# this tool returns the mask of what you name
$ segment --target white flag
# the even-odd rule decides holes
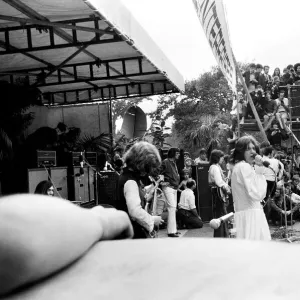
[[[224,75],[233,91],[236,92],[236,73],[231,46],[229,38],[229,33],[225,15],[224,5],[222,0],[193,0],[196,10],[199,19],[214,55]]]

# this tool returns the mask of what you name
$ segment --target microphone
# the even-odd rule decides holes
[[[258,154],[257,153],[254,157],[256,165],[257,164],[263,164],[264,167],[269,168],[270,166],[270,162],[266,161],[263,161],[263,158]]]
[[[80,168],[80,172],[79,172],[81,176],[84,176],[84,172],[83,165],[84,164],[83,155],[81,151],[79,157]]]
[[[228,214],[221,217],[217,219],[212,219],[209,224],[210,224],[210,227],[214,229],[218,229],[220,227],[221,223],[223,223],[234,216],[234,215],[232,212]]]

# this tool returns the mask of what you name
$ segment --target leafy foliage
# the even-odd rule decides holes
[[[86,134],[80,138],[76,141],[76,148],[81,151],[94,151],[99,153],[108,152],[111,148],[111,135],[108,133],[101,133],[99,136],[95,137],[89,134]]]
[[[27,82],[20,82],[18,85],[9,83],[5,81],[0,81],[0,90],[1,88],[0,99],[1,106],[0,115],[0,165],[9,160],[13,157],[14,150],[21,142],[24,137],[24,132],[32,122],[34,118],[34,114],[24,112],[32,105],[40,105],[39,98],[40,91],[38,89],[29,87]]]

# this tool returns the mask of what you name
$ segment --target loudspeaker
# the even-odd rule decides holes
[[[290,90],[290,94],[292,101],[291,99],[292,112],[292,118],[300,117],[300,86],[296,85],[298,86],[291,86]]]
[[[65,167],[52,167],[45,169],[41,168],[35,169],[28,169],[28,192],[30,193],[34,193],[37,186],[39,182],[46,180],[51,180],[53,183],[56,189],[54,189],[54,196],[58,197],[62,197],[64,199],[68,199],[68,195],[67,174],[67,168]]]
[[[38,149],[37,154],[37,167],[42,167],[46,166],[47,167],[52,167],[57,165],[56,158],[56,151],[39,151]]]
[[[99,204],[108,204],[114,206],[112,207],[116,207],[117,197],[117,188],[119,176],[116,172],[110,171],[106,171],[104,172],[100,172],[100,173],[102,177],[98,179],[98,198]]]
[[[201,164],[193,167],[194,169],[194,174],[196,175],[197,191],[195,199],[196,197],[196,206],[199,214],[204,222],[206,222],[210,221],[213,217],[212,197],[211,190],[209,186],[208,179],[209,163],[204,163],[206,164]]]
[[[74,201],[80,201],[84,203],[86,202],[95,201],[95,180],[94,171],[89,167],[84,167],[84,174],[79,176],[80,172],[80,167],[74,167],[74,172],[75,176],[73,176],[73,183],[71,187],[69,187],[74,189]]]

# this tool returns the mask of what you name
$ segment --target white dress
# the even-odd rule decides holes
[[[236,237],[240,239],[255,240],[271,240],[269,228],[263,209],[260,203],[266,196],[267,185],[266,180],[263,174],[264,168],[259,166],[256,170],[249,164],[244,161],[241,161],[234,166],[231,179],[232,192],[234,204],[235,214],[234,218],[236,229]]]

